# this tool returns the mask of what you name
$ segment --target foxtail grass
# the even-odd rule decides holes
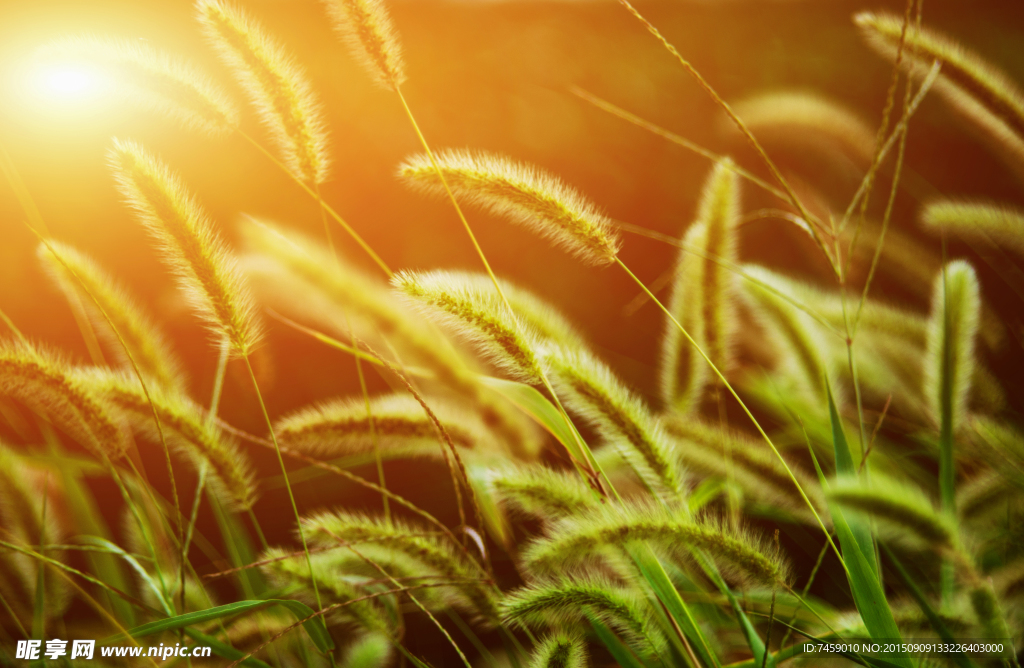
[[[536,168],[501,156],[482,152],[446,151],[436,155],[438,168],[455,195],[522,226],[547,239],[588,264],[603,265],[611,263],[617,255],[620,243],[608,219],[597,207],[559,179]],[[446,192],[429,157],[418,154],[407,159],[399,168],[399,175],[411,185],[429,194],[442,195]]]
[[[489,477],[489,484],[503,504],[517,512],[536,517],[546,521],[572,516],[591,507],[596,503],[592,491],[577,476],[538,465],[520,465],[514,467],[510,466],[493,471]]]
[[[81,445],[102,457],[116,459],[124,453],[129,443],[126,427],[103,398],[75,378],[68,363],[59,356],[40,348],[24,344],[0,343],[0,393],[17,400],[47,416]]]
[[[502,308],[496,308],[490,295],[480,293],[475,283],[465,281],[463,275],[440,271],[417,273],[405,271],[396,275],[392,282],[396,289],[429,318],[453,332],[457,336],[475,345],[482,354],[513,379],[539,384],[542,374],[536,351],[537,335],[516,321],[515,315]]]
[[[678,322],[687,329],[715,366],[724,372],[728,372],[735,327],[736,277],[718,261],[733,263],[737,260],[737,226],[740,202],[738,181],[730,160],[726,159],[716,164],[704,185],[696,220],[683,238],[683,246],[700,250],[700,255],[681,250],[668,307]],[[666,406],[683,413],[692,413],[698,408],[705,387],[711,379],[709,367],[683,336],[680,328],[668,320],[662,344],[662,360],[660,370],[662,398]]]
[[[942,549],[952,549],[958,545],[957,527],[949,518],[937,512],[925,495],[919,490],[875,473],[870,487],[858,480],[838,480],[830,486],[827,493],[830,500],[845,508],[869,514],[877,521],[888,526],[890,534],[901,539],[914,538],[927,545]]]
[[[83,35],[62,39],[43,48],[41,57],[95,65],[113,84],[114,94],[168,117],[188,128],[214,135],[228,134],[238,128],[239,112],[233,101],[208,75],[186,60],[157,48],[145,41]]]
[[[319,456],[336,457],[373,452],[377,442],[384,456],[439,456],[436,427],[415,398],[406,393],[378,396],[371,399],[369,414],[362,398],[331,401],[290,414],[277,421],[275,429],[282,444],[300,451]],[[431,408],[444,425],[454,444],[465,449],[485,448],[486,434],[483,425],[457,406],[431,398]]]
[[[531,656],[529,668],[585,668],[589,664],[585,640],[577,634],[566,632],[547,635],[534,650]]]
[[[352,54],[376,83],[389,90],[397,92],[399,86],[405,81],[404,64],[399,40],[383,0],[323,0],[335,31],[340,35]]]
[[[768,543],[745,532],[731,530],[713,519],[693,520],[682,513],[630,502],[622,506],[598,508],[561,521],[553,526],[546,537],[533,542],[523,553],[523,564],[536,573],[556,573],[599,557],[593,548],[620,548],[628,543],[641,541],[683,549],[698,549],[711,557],[726,574],[745,581],[771,585],[785,582],[788,577],[789,567],[780,554]]]
[[[928,203],[921,213],[921,220],[928,229],[938,232],[950,232],[967,239],[988,239],[1019,254],[1024,256],[1024,211],[1006,205],[978,202],[966,202],[951,200],[940,200]]]
[[[157,243],[164,259],[176,276],[185,297],[220,340],[225,337],[229,339],[236,354],[247,355],[254,349],[261,336],[254,303],[238,272],[233,258],[214,229],[209,217],[177,177],[165,165],[134,142],[115,140],[110,159],[119,188],[127,203],[136,213],[140,221]]]
[[[645,481],[655,489],[664,491],[671,497],[677,497],[682,493],[683,477],[660,426],[643,402],[620,381],[605,364],[585,352],[553,348],[543,355],[543,362],[556,392],[570,411],[579,415],[595,427],[603,440],[619,448]]]
[[[775,135],[801,143],[811,141],[824,141],[836,146],[859,164],[869,164],[875,155],[876,133],[854,112],[844,105],[832,99],[813,93],[802,91],[779,91],[762,94],[739,102],[732,107],[749,129],[761,135]]]
[[[222,497],[233,501],[234,508],[244,510],[250,509],[257,497],[258,491],[252,466],[247,457],[239,450],[235,441],[207,419],[206,411],[182,393],[152,388],[150,397],[162,424],[170,430],[169,443],[192,459],[197,469],[208,466],[214,477],[215,485],[225,493]],[[124,414],[128,422],[137,430],[151,438],[157,438],[150,410],[150,404],[136,379],[125,374],[98,369],[88,369],[75,373],[80,382],[105,397]]]
[[[128,356],[133,358],[140,371],[150,377],[161,387],[181,391],[184,385],[180,362],[168,344],[164,334],[126,289],[89,256],[68,245],[52,241],[37,247],[37,254],[48,273],[68,299],[77,299],[89,314],[92,325],[102,334],[107,346],[125,365],[129,365]],[[111,319],[110,325],[103,316],[101,310]],[[92,299],[99,301],[99,307],[93,304]]]
[[[326,179],[329,165],[328,140],[320,106],[305,73],[283,46],[249,15],[230,3],[220,0],[199,0],[196,5],[199,19],[208,37],[226,63],[231,67],[280,151],[284,162],[295,177],[307,184],[320,184]]]

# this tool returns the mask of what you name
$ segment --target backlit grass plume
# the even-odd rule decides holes
[[[572,516],[591,507],[597,503],[592,490],[583,482],[577,474],[558,471],[539,465],[519,465],[493,471],[490,476],[490,486],[501,502],[517,511],[546,520]]]
[[[283,161],[294,177],[309,184],[320,184],[326,179],[329,162],[327,133],[319,103],[305,73],[279,42],[251,17],[230,3],[219,0],[199,0],[196,4],[198,15],[207,35],[225,61],[235,73],[282,154]]]
[[[955,261],[948,264],[935,280],[928,334],[925,370],[925,392],[932,416],[937,426],[948,418],[950,430],[955,433],[963,423],[966,413],[971,380],[975,364],[975,338],[977,333],[980,307],[980,288],[973,268],[966,261]]]
[[[383,0],[323,0],[333,27],[341,36],[352,54],[364,67],[376,83],[390,90],[397,90],[398,86],[405,81],[404,64],[402,60],[400,43]]]
[[[0,394],[18,400],[49,419],[83,446],[105,457],[118,458],[128,446],[128,435],[124,424],[101,396],[75,378],[69,365],[58,356],[29,344],[0,343]]]
[[[496,590],[481,580],[487,576],[477,565],[469,561],[454,545],[430,531],[428,527],[395,519],[389,521],[382,518],[373,518],[360,514],[338,510],[330,513],[323,513],[303,518],[302,523],[310,544],[322,547],[339,548],[351,543],[357,546],[361,542],[372,542],[410,557],[420,564],[423,574],[432,573],[456,582],[452,588],[462,594],[463,607],[492,622],[497,619]]]
[[[213,424],[208,423],[204,409],[180,392],[150,387],[151,405],[137,379],[123,372],[113,372],[102,369],[85,369],[76,371],[78,381],[104,397],[121,412],[134,429],[155,441],[159,438],[153,418],[154,408],[167,435],[169,444],[190,458],[198,469],[203,462],[207,464],[217,486],[225,493],[222,497],[224,501],[243,510],[251,507],[258,495],[254,472],[248,458],[240,451],[235,440]]]
[[[774,284],[775,273],[758,266],[746,265],[742,268],[749,275],[757,279],[758,283],[743,281],[743,291],[759,320],[768,331],[772,341],[782,353],[782,371],[808,390],[821,406],[826,404],[825,379],[829,377],[831,369],[823,353],[827,348],[828,342],[820,324],[774,291],[765,286],[780,288]],[[781,286],[781,294],[786,294],[785,286]]]
[[[184,385],[180,362],[172,351],[163,333],[125,288],[90,257],[68,245],[51,241],[37,246],[37,254],[48,273],[70,301],[77,300],[90,315],[90,321],[104,339],[109,350],[117,356],[123,365],[130,364],[123,347],[128,348],[132,358],[141,372],[164,388],[181,391]],[[97,300],[117,331],[117,336],[92,300]]]
[[[508,310],[489,293],[481,293],[478,282],[471,280],[467,281],[462,273],[444,271],[418,272],[403,271],[395,275],[392,282],[396,289],[428,317],[477,347],[482,354],[508,375],[517,380],[533,383],[540,382],[542,375],[536,353],[537,335],[522,323],[517,324]]]
[[[383,457],[419,456],[442,457],[439,432],[414,397],[404,392],[375,397],[370,402],[371,419],[363,398],[341,399],[302,409],[279,420],[275,425],[275,433],[282,444],[317,456],[336,457],[374,452],[374,433]],[[486,432],[479,422],[457,406],[431,397],[430,406],[447,431],[456,446],[471,449],[484,447]]]
[[[553,574],[600,556],[598,549],[620,548],[631,542],[645,541],[679,549],[698,549],[712,557],[722,570],[736,578],[771,585],[787,580],[788,566],[773,546],[746,533],[732,530],[713,520],[695,520],[678,511],[674,513],[663,508],[636,503],[626,505],[598,507],[554,524],[546,537],[530,543],[522,556],[524,567],[537,574]]]
[[[214,230],[209,217],[176,176],[162,163],[134,142],[115,139],[110,160],[119,189],[146,229],[157,242],[165,260],[172,269],[187,300],[220,339],[227,337],[236,353],[245,355],[252,351],[259,340],[260,334],[255,305],[235,265],[235,261]]]
[[[934,59],[942,62],[942,76],[968,91],[994,110],[1000,116],[1012,122],[1018,130],[1024,128],[1024,95],[1016,83],[1002,72],[954,40],[934,30],[925,28],[919,31],[912,28],[906,34],[907,48],[904,52],[904,67],[920,68],[922,62],[930,64]],[[854,19],[870,45],[885,56],[894,59],[902,30],[902,17],[889,13],[860,12]]]
[[[857,479],[837,480],[831,484],[827,493],[830,499],[845,508],[869,514],[889,529],[890,535],[899,538],[913,537],[924,543],[940,548],[953,548],[957,543],[956,525],[949,518],[941,515],[921,491],[909,485],[880,474],[874,473],[870,487]]]
[[[724,159],[715,166],[704,185],[696,220],[683,239],[684,248],[680,252],[668,308],[678,322],[684,327],[719,370],[726,372],[729,364],[736,317],[735,311],[736,277],[731,271],[715,261],[735,262],[737,258],[737,237],[736,228],[739,212],[739,184],[730,159]],[[699,405],[704,388],[711,378],[710,367],[672,321],[667,321],[663,340],[660,378],[663,402],[672,409],[685,413],[694,411]]]
[[[975,202],[964,202],[949,200],[940,200],[929,203],[922,212],[921,219],[925,226],[936,231],[945,230],[967,239],[988,239],[1002,247],[1006,247],[1024,256],[1024,212],[1006,205]]]
[[[313,589],[309,569],[301,553],[290,555],[285,551],[275,547],[263,552],[261,569],[275,587],[298,597],[309,605],[316,605],[316,600],[311,594]],[[360,599],[369,593],[360,589],[353,580],[336,569],[336,553],[312,554],[313,571],[320,589],[332,604]],[[382,603],[384,599],[370,599],[351,603],[332,613],[332,621],[353,623],[363,630],[390,632],[395,623]]]
[[[346,651],[343,665],[347,668],[385,668],[389,665],[394,654],[392,643],[385,634],[367,634],[353,642]]]
[[[631,590],[597,578],[574,580],[564,580],[526,587],[511,593],[503,600],[501,608],[502,619],[508,623],[528,627],[545,627],[551,624],[572,625],[581,621],[585,615],[590,615],[623,634],[633,645],[645,645],[648,653],[655,653],[656,646],[652,639],[653,627],[643,601]]]
[[[458,151],[448,150],[435,154],[439,167],[454,194],[514,223],[521,225],[546,238],[588,264],[603,265],[613,262],[616,258],[620,242],[608,218],[599,211],[596,206],[558,178],[530,165],[515,162],[505,157],[480,151]],[[432,194],[443,195],[446,191],[426,154],[409,157],[399,168],[399,175],[414,187]]]
[[[875,149],[875,133],[862,118],[845,106],[829,98],[807,91],[779,91],[758,95],[734,104],[733,109],[753,133],[762,138],[777,135],[781,139],[801,145],[807,142],[828,142],[838,147],[859,163],[867,164],[872,161]]]
[[[573,633],[560,632],[545,637],[534,650],[531,656],[529,668],[585,668],[588,664],[587,658],[586,643],[582,637]]]
[[[552,348],[544,354],[543,362],[556,392],[569,410],[583,417],[596,428],[602,439],[618,447],[646,482],[655,489],[665,491],[671,496],[678,496],[682,490],[682,476],[664,433],[655,419],[643,402],[621,382],[607,366],[586,352]]]

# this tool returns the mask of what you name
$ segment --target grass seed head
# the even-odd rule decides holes
[[[399,39],[383,0],[323,0],[333,25],[355,58],[360,61],[375,82],[389,90],[395,91],[406,80]]]

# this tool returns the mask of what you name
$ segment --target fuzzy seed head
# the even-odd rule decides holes
[[[499,216],[525,227],[569,252],[589,265],[607,265],[616,259],[620,241],[608,218],[592,203],[556,177],[530,165],[515,162],[505,157],[480,151],[460,151],[449,150],[434,154],[439,167],[453,193]],[[409,158],[399,167],[399,176],[413,187],[433,195],[445,195],[445,190],[427,154],[419,154]]]
[[[114,94],[122,96],[128,101],[169,117],[186,127],[216,136],[234,131],[238,126],[239,116],[238,109],[228,95],[203,72],[186,60],[153,47],[146,41],[83,35],[64,39],[44,47],[40,56],[59,60],[93,64],[117,84]]]
[[[922,212],[921,219],[925,226],[936,231],[950,231],[969,239],[988,239],[1000,245],[1016,251],[1019,255],[1024,256],[1024,212],[1006,205],[978,202],[966,202],[951,200],[940,200],[929,203]]]
[[[368,410],[364,399],[342,399],[299,410],[279,420],[275,426],[275,434],[282,444],[318,456],[336,457],[373,452],[378,446],[383,457],[421,456],[442,457],[439,432],[416,399],[407,393],[374,397]],[[483,426],[472,416],[449,402],[431,397],[431,409],[442,423],[456,446],[468,449],[482,447],[487,440]]]
[[[220,0],[196,0],[198,17],[208,37],[228,66],[233,70],[281,152],[285,164],[294,177],[310,185],[325,182],[329,165],[328,139],[320,103],[316,97],[304,71],[278,41],[272,37],[251,17],[230,3]]]
[[[75,378],[68,364],[56,355],[26,344],[2,343],[0,347],[0,394],[17,400],[46,416],[83,446],[97,454],[115,459],[123,453],[128,445],[128,434],[123,423],[103,398]]]
[[[978,329],[980,306],[980,288],[974,269],[966,261],[955,261],[948,264],[935,280],[928,333],[925,368],[925,394],[932,417],[936,425],[941,424],[943,414],[949,414],[953,434],[964,422],[975,364],[975,341]]]
[[[481,353],[515,380],[532,383],[539,382],[542,375],[535,350],[539,337],[534,330],[521,321],[517,324],[492,287],[491,292],[483,293],[478,282],[466,279],[465,275],[455,272],[435,271],[422,273],[403,271],[394,276],[391,283],[409,302],[426,316],[476,346]]]
[[[739,216],[739,184],[730,159],[726,158],[715,165],[704,186],[696,221],[684,237],[684,248],[680,251],[669,307],[673,315],[723,374],[728,371],[735,333],[737,287],[735,274],[718,262],[736,263],[737,257],[737,224]],[[662,397],[666,405],[679,412],[691,413],[698,408],[703,391],[712,378],[712,372],[707,363],[671,320],[666,320],[660,374]]]
[[[165,388],[181,391],[184,386],[180,363],[170,347],[163,333],[125,288],[90,257],[65,244],[50,241],[37,247],[37,255],[49,275],[72,304],[79,303],[90,316],[90,320],[108,346],[126,367],[130,364],[129,355],[143,374]],[[111,322],[116,333],[111,328]]]
[[[260,331],[255,305],[236,267],[235,261],[215,231],[208,216],[176,176],[163,164],[134,142],[115,139],[110,155],[110,161],[120,192],[152,237],[156,240],[165,260],[177,277],[179,285],[190,304],[220,340],[226,337],[230,340],[234,352],[245,355],[252,351],[259,341]]]
[[[529,668],[585,668],[587,664],[587,657],[586,644],[582,637],[576,634],[567,632],[561,632],[546,637],[532,653]]]
[[[383,0],[323,0],[335,31],[340,35],[352,54],[364,67],[376,83],[393,92],[405,81],[404,65],[399,40]]]
[[[641,399],[628,389],[607,366],[588,353],[549,347],[544,354],[543,361],[555,390],[569,410],[582,416],[595,427],[603,439],[618,448],[646,482],[654,488],[668,493],[670,497],[679,495],[682,490],[682,476],[664,433]]]

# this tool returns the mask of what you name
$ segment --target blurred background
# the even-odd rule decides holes
[[[432,146],[487,149],[542,166],[587,194],[616,219],[676,237],[691,223],[709,161],[593,107],[568,91],[576,85],[765,175],[765,171],[692,78],[615,2],[396,2],[388,3],[404,44],[409,77],[405,94]],[[212,383],[216,354],[203,329],[182,303],[140,226],[119,201],[105,162],[111,136],[138,139],[178,170],[230,240],[243,212],[320,235],[320,216],[312,200],[238,136],[211,140],[105,96],[103,90],[34,69],[33,51],[56,38],[86,32],[146,41],[195,60],[243,102],[240,92],[199,34],[190,3],[184,0],[36,2],[0,2],[0,143],[18,169],[53,236],[87,251],[116,273],[157,313],[187,363],[194,396],[205,403]],[[395,268],[481,268],[451,206],[411,192],[394,177],[397,163],[420,147],[395,95],[376,88],[334,37],[316,1],[248,0],[243,4],[286,44],[314,81],[326,111],[336,160],[322,196]],[[775,90],[809,90],[834,98],[876,128],[884,102],[891,67],[862,42],[850,16],[863,8],[903,12],[900,0],[710,1],[640,2],[637,6],[730,102]],[[661,314],[649,304],[631,309],[637,290],[621,272],[588,268],[507,223],[471,210],[470,219],[497,273],[541,294],[577,321],[608,361],[642,393],[654,397]],[[934,191],[1024,204],[1021,183],[934,98],[929,98],[911,124],[907,150],[907,187],[897,200],[894,228],[936,250],[937,241],[919,232],[916,216],[922,198]],[[0,306],[26,334],[86,362],[88,355],[67,305],[41,273],[21,206],[6,182],[0,182]],[[359,392],[352,359],[271,322],[269,344],[257,360],[273,416],[326,397]],[[1018,81],[1024,81],[1024,2],[929,0],[924,4],[925,23],[959,39]],[[741,255],[829,285],[827,271],[804,236],[782,220],[764,219],[745,226]],[[767,148],[804,191],[841,213],[865,166],[839,167],[808,149],[766,141]],[[670,269],[677,251],[666,244],[627,234],[622,258],[649,284]],[[260,434],[264,431],[240,368],[231,368],[222,406],[226,420]],[[1014,337],[1020,338],[1020,304],[1012,285],[978,259],[984,290]],[[924,312],[930,285],[908,286],[886,274],[884,268],[873,294]],[[255,511],[278,539],[288,532],[290,510],[272,481]],[[298,488],[300,508],[342,501],[346,492],[311,484]],[[376,269],[338,229],[333,237],[354,263]],[[744,210],[779,205],[762,193],[746,188]],[[420,473],[397,465],[389,475],[397,487]],[[1002,369],[1022,368],[1019,344],[1007,351]],[[265,135],[247,108],[242,126],[257,138]],[[415,499],[432,511],[431,489],[425,488]],[[1011,379],[1011,402],[1019,411],[1022,394]],[[869,210],[877,218],[885,200],[877,193]],[[953,243],[949,253],[973,257],[971,249]],[[387,387],[381,378],[370,375],[371,388]],[[876,193],[888,192],[888,169]]]

